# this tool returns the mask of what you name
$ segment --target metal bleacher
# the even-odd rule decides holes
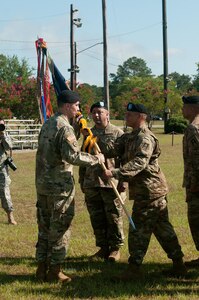
[[[40,131],[42,125],[34,122],[36,121],[31,119],[27,120],[11,119],[7,119],[3,121],[5,121],[6,131],[10,136],[12,138],[13,148],[14,149],[29,149],[27,148],[33,149],[37,148],[38,142],[38,135]]]

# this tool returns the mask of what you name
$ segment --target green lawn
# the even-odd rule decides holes
[[[34,182],[35,151],[15,151],[13,157],[18,168],[16,172],[10,171],[12,179],[11,190],[15,211],[15,215],[18,225],[14,226],[8,225],[4,211],[0,209],[0,234],[1,238],[0,255],[0,300],[12,300],[68,299],[162,299],[199,299],[199,270],[195,269],[190,271],[186,279],[163,278],[162,270],[171,266],[171,262],[160,247],[156,240],[152,238],[143,266],[144,270],[147,274],[146,278],[140,282],[113,282],[111,279],[113,275],[125,270],[128,258],[127,239],[125,245],[122,249],[122,257],[121,262],[114,264],[101,261],[97,262],[89,262],[88,257],[97,250],[84,200],[78,184],[76,186],[76,215],[73,223],[72,234],[68,256],[64,268],[67,274],[73,277],[73,281],[65,287],[60,284],[39,284],[35,279],[36,264],[34,258],[37,235],[37,229],[35,213],[35,206],[36,198]],[[168,197],[169,205],[170,219],[176,229],[186,260],[197,257],[197,253],[191,238],[187,221],[186,210],[186,204],[184,198],[184,191],[181,186],[182,182],[183,166],[181,145],[182,135],[175,135],[172,147],[172,135],[164,135],[159,128],[156,132],[159,139],[162,151],[160,162],[162,168],[167,178],[170,189]],[[125,233],[127,238],[128,228],[128,220],[124,214]],[[127,200],[126,205],[130,213],[133,204]],[[78,168],[75,166],[75,174],[76,180]]]

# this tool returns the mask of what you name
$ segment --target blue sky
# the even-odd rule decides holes
[[[43,37],[47,42],[49,52],[60,70],[66,79],[71,78],[68,69],[70,65],[70,4],[75,9],[79,10],[74,16],[81,19],[83,27],[74,29],[74,38],[77,44],[77,52],[83,51],[77,55],[77,63],[81,71],[77,76],[80,83],[85,82],[102,86],[103,82],[103,46],[99,44],[87,50],[85,49],[102,41],[102,0],[96,0],[39,0],[30,1],[24,0],[1,1],[0,20],[0,53],[11,56],[16,55],[20,58],[26,58],[31,67],[37,68],[37,61],[34,41],[39,37]],[[130,57],[135,56],[144,59],[154,75],[159,75],[163,73],[162,40],[162,0],[106,0],[107,10],[108,63],[108,73],[116,73],[117,67]],[[198,16],[199,0],[167,0],[168,50],[168,69],[169,73],[176,71],[181,74],[192,75],[196,74],[196,64],[199,60]]]

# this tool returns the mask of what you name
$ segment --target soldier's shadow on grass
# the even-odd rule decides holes
[[[0,274],[0,280],[1,284],[5,284],[10,283],[17,281],[21,282],[34,280],[35,276],[31,274],[29,270],[35,265],[35,259],[31,257],[0,257],[0,269],[2,265],[4,270],[5,269],[5,271],[1,271]],[[5,267],[5,265],[6,266],[6,270]]]
[[[113,263],[101,261],[90,261],[88,257],[84,256],[80,257],[70,257],[66,260],[64,268],[65,273],[72,277],[72,281],[66,285],[58,283],[53,284],[45,283],[42,284],[37,282],[35,278],[36,263],[34,258],[28,257],[17,258],[6,257],[0,258],[0,266],[4,265],[5,272],[0,272],[0,280],[1,284],[11,284],[18,281],[20,285],[17,290],[25,296],[30,294],[27,286],[34,288],[34,294],[39,296],[47,294],[62,299],[70,298],[73,299],[90,299],[95,298],[112,299],[120,297],[129,297],[133,296],[137,297],[142,296],[142,297],[146,296],[155,297],[159,295],[163,295],[169,298],[179,294],[182,294],[188,297],[190,295],[199,295],[199,290],[198,286],[199,280],[199,270],[197,269],[190,270],[186,278],[180,279],[162,276],[162,271],[169,268],[171,265],[167,264],[147,263],[143,265],[143,270],[146,275],[142,280],[134,281],[132,280],[127,282],[113,279],[113,277],[125,272],[127,266],[126,262]],[[9,267],[6,270],[5,266]]]
[[[193,294],[198,294],[199,290],[198,286],[199,280],[199,270],[190,270],[185,278],[177,279],[179,278],[165,277],[162,273],[162,271],[172,266],[169,264],[144,264],[143,269],[145,275],[143,279],[134,281],[132,280],[127,282],[114,279],[121,273],[126,272],[127,264],[122,262],[114,264],[109,262],[98,261],[92,262],[88,260],[86,262],[86,257],[69,259],[66,265],[66,271],[74,270],[74,273],[70,276],[74,278],[70,285],[66,287],[63,286],[62,289],[67,291],[67,295],[71,297],[71,298],[76,297],[81,299],[88,298],[102,297],[103,298],[113,298],[146,295],[155,296],[159,295],[174,296],[181,293],[187,296]]]

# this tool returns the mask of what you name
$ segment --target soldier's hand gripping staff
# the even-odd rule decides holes
[[[83,134],[84,138],[82,149],[82,151],[86,152],[91,153],[91,152],[93,148],[94,153],[97,154],[101,153],[101,151],[98,144],[97,143],[97,137],[93,135],[93,134],[89,127],[88,129],[87,122],[82,116],[79,120],[79,124],[81,133]],[[119,200],[126,215],[134,231],[135,230],[136,230],[135,224],[134,223],[125,206],[123,200],[116,187],[114,183],[110,178],[109,180],[108,180],[112,187],[115,193],[115,194]],[[104,171],[107,170],[107,169],[104,163],[102,161],[101,166]]]

